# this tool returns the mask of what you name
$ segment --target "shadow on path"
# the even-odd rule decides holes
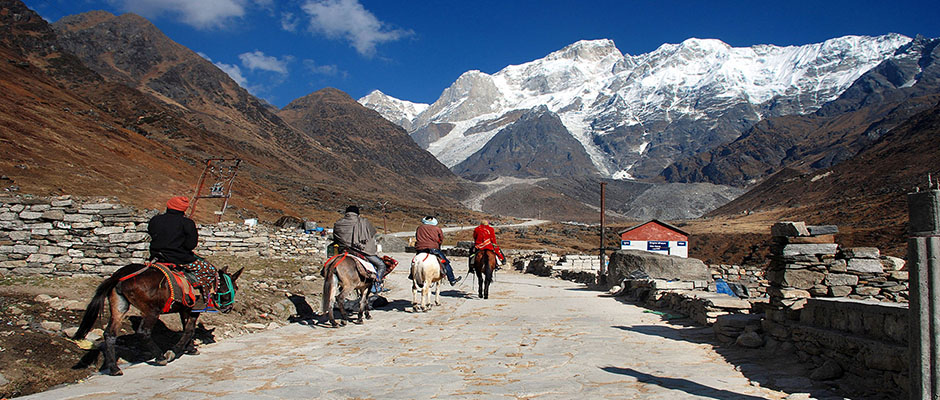
[[[667,389],[683,391],[691,395],[720,399],[762,400],[764,398],[714,388],[685,379],[662,377],[640,372],[629,368],[624,368],[608,366],[600,368],[606,372],[635,377],[639,382],[656,385]]]

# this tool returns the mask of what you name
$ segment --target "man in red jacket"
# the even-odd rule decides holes
[[[500,265],[503,263],[505,258],[498,246],[496,242],[495,230],[489,224],[488,220],[482,220],[480,225],[475,228],[473,234],[475,249],[478,251],[484,249],[490,249],[496,253]]]
[[[416,241],[415,248],[418,253],[425,252],[435,255],[441,260],[441,263],[449,282],[453,287],[462,277],[455,277],[449,261],[441,251],[440,247],[443,240],[443,232],[441,228],[437,226],[438,222],[434,217],[429,216],[421,220],[422,224],[417,228],[415,236]]]

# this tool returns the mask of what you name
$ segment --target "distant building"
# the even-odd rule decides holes
[[[647,251],[655,253],[684,257],[688,257],[688,238],[689,234],[674,226],[657,220],[651,220],[651,221],[629,228],[619,232],[621,240],[621,249],[631,249]]]

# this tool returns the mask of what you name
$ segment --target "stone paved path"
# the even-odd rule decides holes
[[[528,398],[551,399],[667,399],[690,398],[733,399],[781,399],[787,394],[755,386],[708,345],[685,340],[675,327],[662,322],[659,316],[569,282],[499,270],[488,301],[477,299],[470,282],[445,290],[441,305],[425,313],[412,313],[406,258],[390,278],[389,307],[374,312],[372,321],[337,329],[294,324],[270,331],[235,338],[202,347],[200,356],[186,356],[163,368],[145,364],[124,366],[124,377],[94,376],[83,382],[28,397],[39,399],[112,399],[135,398],[184,399],[216,398],[233,399],[317,398],[330,399],[364,398],[383,399],[511,399]],[[466,271],[465,257],[456,264]]]

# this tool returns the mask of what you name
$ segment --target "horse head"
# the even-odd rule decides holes
[[[219,290],[215,295],[214,301],[221,312],[224,313],[230,312],[234,307],[235,295],[238,289],[236,281],[243,271],[243,267],[233,274],[229,275],[226,266],[219,271],[219,279],[220,285]]]

